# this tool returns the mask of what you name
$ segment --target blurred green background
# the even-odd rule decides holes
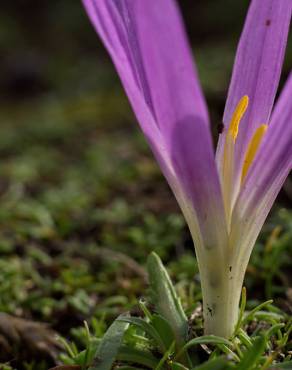
[[[54,329],[65,336],[72,335],[72,330],[86,320],[104,315],[110,318],[132,305],[145,290],[145,272],[142,266],[148,253],[155,249],[168,265],[171,275],[178,284],[186,306],[200,298],[199,278],[191,241],[182,216],[141,134],[111,62],[89,22],[79,1],[67,0],[57,1],[19,0],[1,3],[0,22],[0,172],[0,310],[29,319],[49,322]],[[209,105],[215,135],[221,119],[235,52],[249,1],[219,0],[181,0],[180,4],[197,63],[202,85]],[[292,185],[288,179],[258,243],[247,276],[246,283],[251,301],[274,297],[281,308],[291,311],[291,273],[292,213],[291,209]],[[290,38],[281,82],[282,86],[292,65],[292,43]],[[31,360],[30,355],[24,354],[24,358]]]

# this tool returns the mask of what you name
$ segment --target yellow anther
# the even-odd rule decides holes
[[[244,95],[240,100],[237,106],[236,107],[231,120],[228,132],[232,136],[234,141],[236,140],[238,133],[239,125],[242,118],[248,106],[249,99],[247,95]]]
[[[248,149],[247,149],[243,165],[241,181],[243,182],[252,163],[258,150],[264,135],[268,127],[266,124],[263,124],[257,128],[252,138],[249,143]]]

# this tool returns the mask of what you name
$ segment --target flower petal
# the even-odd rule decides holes
[[[229,91],[223,119],[224,125],[228,127],[234,110],[239,101],[244,95],[248,95],[249,99],[249,107],[239,126],[239,133],[236,145],[236,155],[237,175],[239,176],[246,148],[253,134],[258,126],[264,123],[268,123],[273,105],[278,85],[284,57],[285,50],[291,17],[292,5],[292,0],[253,0],[250,7],[238,47]],[[223,148],[225,141],[226,128],[223,134],[220,135],[217,152],[217,160],[219,167],[223,157]]]
[[[133,104],[133,95],[140,93],[152,114],[157,126],[159,126],[165,138],[169,138],[169,133],[176,122],[191,111],[202,118],[201,122],[208,125],[208,115],[205,103],[197,77],[191,53],[188,46],[180,15],[173,0],[148,1],[138,0],[83,0],[88,15],[111,55],[136,114],[140,108]],[[140,122],[144,130],[148,126],[149,122]]]
[[[101,37],[113,60],[139,122],[150,143],[152,149],[190,224],[196,224],[197,235],[203,232],[205,245],[217,247],[219,234],[224,234],[225,216],[209,127],[208,114],[180,16],[174,0],[83,0],[85,6],[94,26]],[[211,233],[214,218],[219,226],[214,234]]]
[[[189,116],[178,122],[173,132],[172,146],[171,151],[173,166],[185,194],[187,207],[194,206],[197,215],[199,228],[202,234],[203,242],[205,248],[214,249],[218,248],[224,250],[227,245],[227,228],[223,200],[213,152],[208,148],[212,147],[211,137],[208,142],[201,140],[195,140],[203,136],[203,125],[198,124],[198,117],[193,116]],[[185,213],[189,224],[193,222],[188,220],[188,208]],[[196,235],[193,236],[196,242]],[[190,224],[191,232],[192,228]]]
[[[124,3],[124,1],[88,0],[83,0],[83,4],[94,27],[101,38],[108,51],[111,56],[129,98],[133,109],[138,119],[142,129],[147,138],[155,143],[157,134],[159,137],[159,131],[154,120],[151,99],[147,83],[138,53],[133,55],[135,48],[131,45],[125,23],[117,7],[119,3]]]
[[[189,48],[179,12],[173,0],[162,0],[158,1],[154,0],[147,1],[139,0],[133,0],[126,2],[130,5],[128,8],[133,21],[146,76],[150,89],[152,102],[156,119],[165,139],[171,139],[173,129],[181,119],[192,114],[199,118],[198,124],[208,126],[209,120],[204,98],[201,90],[191,52]],[[201,133],[205,136],[209,135],[208,127]]]
[[[250,169],[234,210],[233,221],[233,234],[237,236],[237,243],[238,248],[242,249],[242,253],[250,253],[254,243],[267,216],[282,186],[292,167],[292,102],[291,98],[292,94],[292,72],[279,99],[273,112],[271,122],[258,153]],[[240,232],[237,225],[242,225]],[[246,244],[245,248],[241,244]]]

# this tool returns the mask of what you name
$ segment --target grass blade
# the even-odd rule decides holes
[[[266,337],[264,336],[258,336],[253,342],[253,346],[246,351],[245,352],[241,360],[236,369],[237,370],[248,370],[253,369],[259,359],[265,350],[266,346]]]

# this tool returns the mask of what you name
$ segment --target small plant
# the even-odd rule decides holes
[[[213,335],[207,335],[195,336],[193,329],[195,319],[187,317],[166,270],[156,253],[152,253],[148,259],[148,269],[150,288],[150,303],[140,300],[139,308],[135,313],[120,315],[111,325],[102,337],[95,337],[98,332],[100,336],[100,326],[94,321],[93,327],[96,334],[91,335],[86,323],[84,332],[86,349],[78,353],[77,347],[64,341],[68,354],[61,356],[65,364],[78,366],[76,370],[88,369],[93,370],[112,370],[110,369],[131,370],[147,369],[158,370],[226,370],[230,369],[245,370],[291,369],[292,365],[291,356],[286,348],[292,328],[292,324],[283,313],[271,306],[271,301],[264,302],[244,315],[246,301],[245,290],[243,291],[239,317],[233,336],[229,340]],[[255,327],[251,336],[246,331],[251,324]]]

